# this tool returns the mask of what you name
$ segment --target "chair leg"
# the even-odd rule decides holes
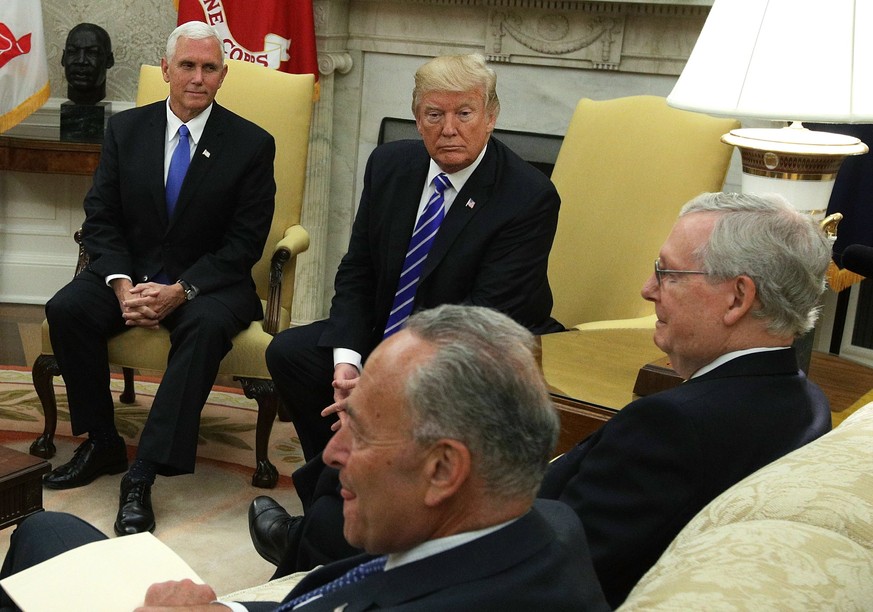
[[[278,471],[268,458],[268,449],[271,432],[277,414],[279,402],[274,383],[270,380],[246,378],[242,377],[237,378],[241,383],[246,397],[258,401],[258,413],[256,429],[256,468],[252,478],[252,485],[261,488],[274,488],[278,480]]]
[[[123,390],[119,397],[120,401],[125,404],[133,404],[136,400],[136,395],[134,383],[134,369],[127,367],[123,367],[122,369],[124,384]]]
[[[53,355],[42,354],[35,360],[32,370],[32,378],[35,389],[42,406],[44,414],[44,431],[31,445],[29,451],[31,455],[47,459],[53,457],[56,451],[53,441],[57,423],[57,405],[53,385],[53,378],[61,374],[56,359]]]

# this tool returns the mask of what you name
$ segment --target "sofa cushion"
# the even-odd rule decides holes
[[[761,520],[720,526],[699,534],[670,549],[644,577],[621,607],[620,611],[693,610],[821,610],[826,609],[865,610],[873,600],[873,552],[836,532],[801,523],[777,520]]]
[[[873,402],[859,409],[832,432],[755,472],[717,497],[686,525],[658,561],[637,584],[620,610],[681,609],[733,610],[742,609],[868,609],[873,597],[873,414]]]

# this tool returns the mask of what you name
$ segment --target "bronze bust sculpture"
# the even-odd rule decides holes
[[[67,97],[76,104],[85,105],[95,105],[106,96],[106,71],[114,65],[114,61],[109,34],[100,26],[89,23],[80,23],[71,29],[67,37],[61,61],[68,84]]]

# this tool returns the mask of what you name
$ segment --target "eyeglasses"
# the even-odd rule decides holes
[[[685,270],[663,269],[660,266],[660,258],[657,258],[654,262],[654,269],[659,288],[662,283],[662,275],[669,274],[687,274],[708,275],[708,272],[695,270]]]

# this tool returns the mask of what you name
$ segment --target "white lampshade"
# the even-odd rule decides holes
[[[738,128],[723,136],[722,141],[739,147],[743,167],[742,190],[747,193],[777,192],[782,194],[799,210],[823,218],[840,164],[846,156],[867,153],[868,147],[856,137],[806,130],[799,122],[848,123],[873,122],[873,0],[716,0],[690,57],[667,101],[670,107],[743,119],[790,121],[793,125],[779,129]]]
[[[873,0],[716,0],[686,66],[667,100],[672,107],[739,118],[842,123],[873,122]]]

